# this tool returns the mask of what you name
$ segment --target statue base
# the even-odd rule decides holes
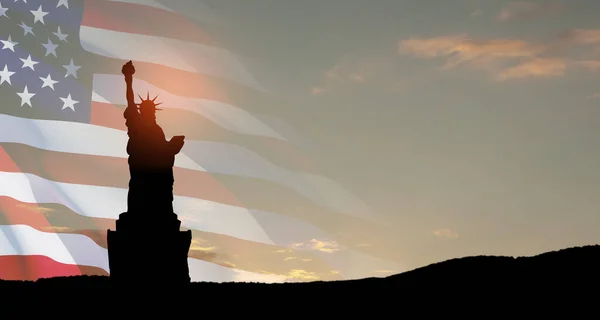
[[[192,236],[191,231],[180,231],[181,222],[174,213],[167,214],[160,218],[151,214],[127,212],[120,214],[116,224],[116,231],[107,230],[107,239],[110,274],[110,278],[120,284],[126,283],[155,285],[159,283],[165,285],[189,284],[191,280],[189,276],[188,260],[188,252],[191,244]]]

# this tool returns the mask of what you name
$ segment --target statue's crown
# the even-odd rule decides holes
[[[156,98],[157,100],[158,95],[152,99],[150,99],[149,95],[149,91],[147,94],[147,98],[146,99],[142,98],[139,94],[138,97],[140,98],[141,102],[136,105],[138,105],[140,109],[145,109],[147,108],[157,110],[163,110],[155,107],[163,103],[155,103]]]

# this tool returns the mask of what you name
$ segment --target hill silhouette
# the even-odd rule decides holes
[[[452,300],[461,297],[489,297],[502,295],[527,299],[544,296],[561,297],[572,297],[576,295],[596,294],[600,284],[600,244],[559,250],[528,257],[476,256],[453,259],[433,264],[406,272],[386,277],[341,281],[274,284],[254,283],[218,283],[196,282],[183,285],[182,289],[174,290],[164,289],[174,295],[176,291],[188,298],[202,297],[202,301],[256,297],[269,300],[293,299],[347,299],[388,299],[392,297],[406,301],[411,298],[426,297],[430,299]],[[0,292],[19,292],[31,296],[40,292],[92,292],[101,292],[110,297],[122,292],[107,276],[76,276],[41,279],[34,281],[0,281]],[[149,280],[147,287],[130,289],[142,291],[162,290],[160,286]],[[53,299],[47,295],[44,299]]]

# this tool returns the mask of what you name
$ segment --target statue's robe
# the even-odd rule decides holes
[[[129,137],[127,148],[130,177],[128,199],[128,211],[173,212],[173,185],[174,181],[173,170],[175,154],[166,138],[162,128],[154,121],[144,120],[138,110],[133,108],[127,108],[124,114]]]

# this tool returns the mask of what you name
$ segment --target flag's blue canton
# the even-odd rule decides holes
[[[2,113],[11,114],[11,108],[31,108],[32,113],[38,112],[47,119],[86,122],[90,121],[92,89],[92,78],[83,62],[87,54],[80,45],[79,34],[83,12],[83,5],[82,1],[66,0],[0,0],[0,101],[18,101],[12,105],[2,105],[0,109]],[[29,99],[27,93],[34,95]]]

